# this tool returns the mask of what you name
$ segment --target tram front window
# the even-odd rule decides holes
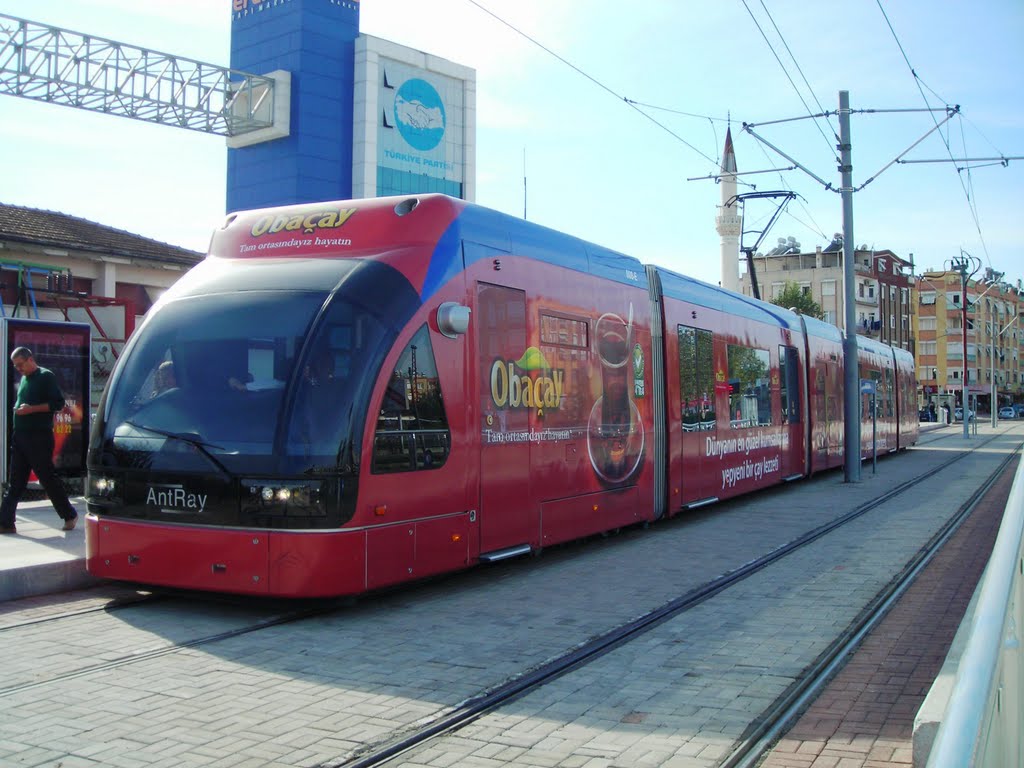
[[[186,441],[201,441],[204,450],[229,464],[236,457],[270,456],[273,452],[275,435],[286,392],[311,323],[325,301],[325,294],[304,292],[289,295],[273,292],[182,299],[164,306],[151,319],[114,384],[108,406],[107,429],[116,449],[143,450],[173,435],[185,436]]]

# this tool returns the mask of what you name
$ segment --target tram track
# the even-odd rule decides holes
[[[885,617],[891,608],[907,591],[916,579],[997,483],[1012,461],[1019,459],[1022,443],[1000,463],[984,482],[957,510],[919,551],[897,576],[868,604],[850,627],[816,659],[803,677],[797,681],[780,697],[764,719],[733,751],[720,768],[754,768],[763,758],[772,745],[792,724],[804,709],[820,692],[857,649],[863,640]]]
[[[135,607],[140,607],[160,602],[169,598],[165,595],[149,593],[128,597],[115,597],[99,605],[54,613],[11,623],[0,623],[0,634],[7,632],[60,621],[64,621],[78,617],[96,613],[108,613]]]
[[[56,684],[77,678],[119,668],[187,650],[227,640],[263,630],[308,619],[317,616],[327,615],[342,609],[342,600],[310,607],[306,606],[295,610],[269,616],[242,626],[182,641],[170,643],[153,648],[133,652],[98,663],[86,665],[70,671],[56,674],[43,679],[0,687],[0,699],[37,688]],[[9,626],[8,629],[27,628],[40,623],[45,623],[46,619]],[[104,609],[96,608],[53,618],[72,618]],[[153,603],[173,598],[169,595],[157,595]]]
[[[406,751],[422,745],[432,739],[457,730],[490,711],[593,661],[747,578],[765,567],[899,495],[949,467],[995,439],[996,435],[952,456],[907,482],[861,505],[853,511],[809,531],[767,554],[688,592],[635,620],[621,625],[532,670],[491,688],[421,722],[423,727],[412,733],[406,732],[392,741],[357,747],[358,752],[322,765],[341,766],[384,764]],[[335,613],[351,605],[351,601],[332,601],[273,614],[241,626],[151,648],[127,653],[49,677],[0,688],[0,697],[9,697],[22,692],[163,657],[279,626]],[[71,620],[86,613],[104,609],[98,608],[88,611],[71,612],[46,618]],[[39,620],[18,625],[28,629]]]
[[[320,768],[369,768],[393,764],[402,755],[425,747],[432,741],[457,732],[483,716],[592,662],[703,603],[773,564],[910,490],[989,444],[1003,433],[996,433],[985,440],[844,514],[809,531],[772,551],[696,588],[632,621],[625,623],[514,679],[465,701],[445,714],[391,741],[340,760],[321,764]],[[756,728],[729,756],[722,768],[744,768],[755,765],[778,728],[784,727],[827,679],[905,590],[970,513],[1024,445],[1020,442],[979,489],[942,526],[896,578],[864,610],[854,623],[812,666],[807,676],[795,682],[773,705],[765,719],[765,727]]]

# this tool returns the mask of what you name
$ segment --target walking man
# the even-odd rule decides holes
[[[71,531],[76,527],[77,514],[70,502],[62,482],[55,474],[52,457],[54,449],[53,416],[64,407],[65,401],[54,374],[36,363],[32,352],[24,347],[18,347],[11,353],[11,362],[22,377],[18,389],[13,421],[13,431],[10,449],[10,470],[7,485],[0,508],[0,534],[16,534],[15,515],[17,506],[27,486],[30,472],[34,470],[55,509],[64,522],[62,530]]]

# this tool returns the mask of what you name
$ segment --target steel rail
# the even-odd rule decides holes
[[[340,599],[328,603],[271,616],[248,625],[180,642],[172,643],[146,651],[132,653],[65,673],[41,680],[0,688],[0,699],[29,690],[85,676],[176,653],[180,651],[226,640],[262,630],[336,612],[348,605],[348,601]]]
[[[937,466],[857,507],[849,512],[802,535],[768,553],[629,622],[613,629],[542,665],[489,691],[468,699],[424,726],[378,747],[371,747],[348,758],[322,764],[321,768],[368,768],[384,765],[431,740],[457,731],[486,714],[557,679],[562,676],[601,657],[663,623],[691,609],[787,556],[906,492],[999,437],[1000,433],[954,456]]]
[[[971,514],[1005,472],[1011,461],[1018,459],[1023,443],[1007,456],[987,479],[926,543],[904,568],[865,608],[851,626],[826,649],[806,672],[805,676],[798,680],[775,702],[768,715],[733,751],[719,768],[752,768],[760,762],[773,744],[783,735],[811,701],[817,696],[860,645],[863,640],[885,617],[894,604],[901,598],[931,561]]]
[[[7,624],[0,623],[0,632],[4,632],[71,618],[98,612],[110,612],[160,602],[169,598],[165,595],[151,594],[145,594],[132,597],[115,597],[101,605],[75,610],[70,610],[34,618],[19,622]]]

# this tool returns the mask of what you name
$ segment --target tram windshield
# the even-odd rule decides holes
[[[103,443],[108,462],[152,470],[240,473],[265,472],[301,472],[344,464],[365,416],[366,386],[362,372],[376,370],[394,333],[377,315],[384,307],[372,307],[373,295],[354,296],[343,287],[330,296],[326,291],[254,291],[185,297],[163,305],[148,321],[112,383],[105,411]]]

